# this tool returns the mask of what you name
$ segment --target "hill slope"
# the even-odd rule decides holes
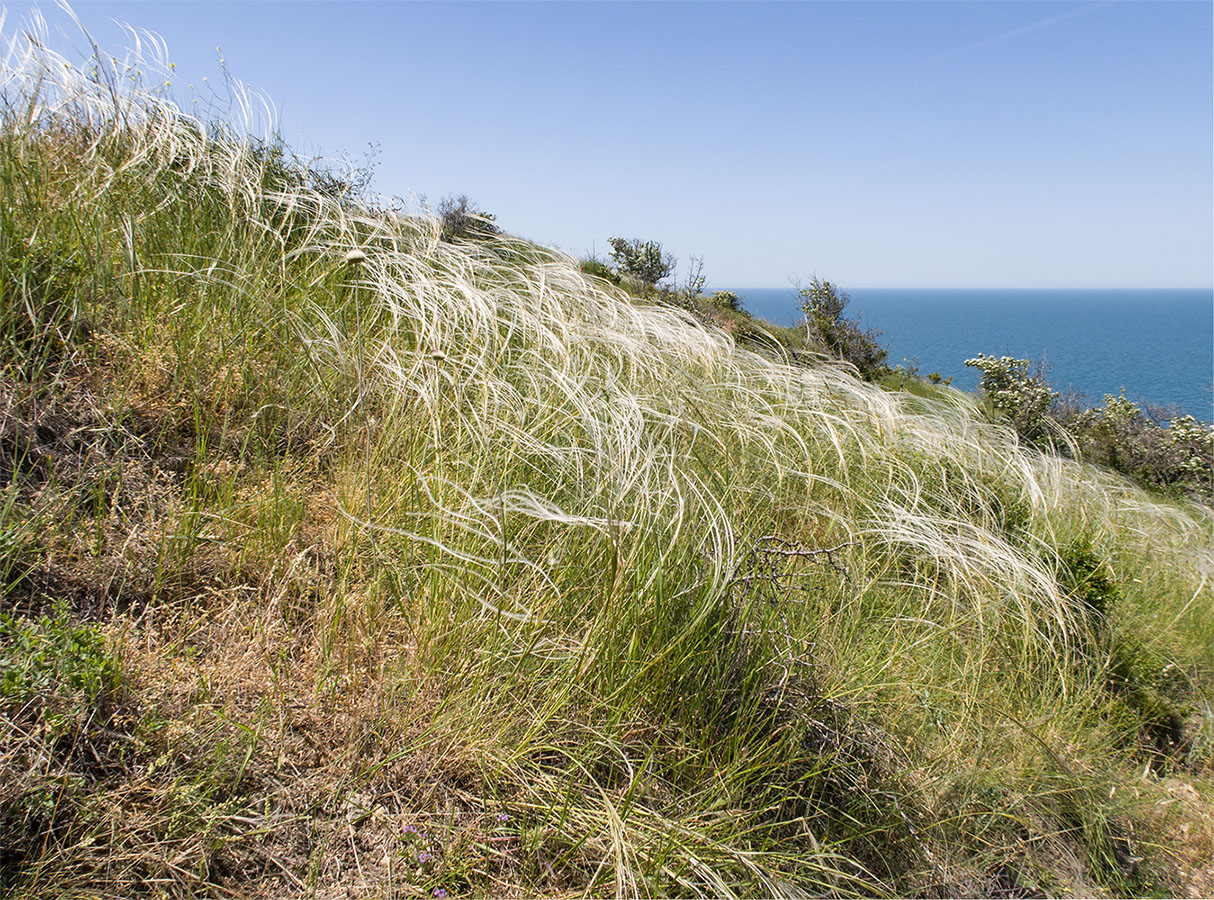
[[[1214,616],[1210,511],[1157,500],[1096,470],[1026,449],[957,391],[930,400],[879,389],[832,365],[794,366],[745,349],[673,308],[638,304],[558,253],[506,236],[447,243],[435,221],[368,208],[331,174],[309,170],[278,145],[187,117],[156,91],[156,61],[76,65],[8,31],[0,139],[0,332],[3,336],[0,526],[0,885],[17,896],[969,895],[1209,891]]]

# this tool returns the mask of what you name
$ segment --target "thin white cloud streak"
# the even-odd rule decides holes
[[[1003,43],[1046,28],[1065,20],[1088,14],[1098,9],[1111,5],[1112,0],[1105,0],[1069,12],[1051,16],[1033,23],[986,38],[941,55],[946,56],[955,56],[979,50],[996,44]]]

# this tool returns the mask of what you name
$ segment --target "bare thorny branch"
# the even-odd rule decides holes
[[[767,587],[773,591],[766,598],[776,604],[782,597],[775,596],[775,591],[785,594],[796,587],[789,581],[802,573],[784,570],[790,560],[802,560],[824,566],[842,575],[844,581],[848,580],[848,570],[837,555],[847,548],[853,546],[855,542],[848,541],[829,547],[815,547],[800,541],[788,540],[775,535],[764,535],[757,539],[736,570],[744,574],[737,574],[727,583],[727,589],[738,587],[747,592],[755,588]],[[784,629],[779,633],[784,643],[784,659],[781,664],[782,674],[774,691],[782,697],[796,663],[805,661],[807,655],[794,652],[792,629],[782,609],[777,605],[776,612]]]
[[[847,541],[831,547],[815,547],[800,541],[789,540],[773,535],[766,535],[758,538],[738,569],[746,574],[736,575],[729,583],[729,587],[740,586],[748,588],[757,582],[764,582],[778,586],[801,573],[792,571],[782,571],[784,562],[793,559],[807,560],[824,566],[842,575],[844,580],[848,580],[848,570],[837,555],[847,548],[854,546],[855,542]]]

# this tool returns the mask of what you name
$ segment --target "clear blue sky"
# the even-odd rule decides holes
[[[1211,2],[795,3],[79,3],[75,10],[107,50],[126,46],[113,19],[160,33],[178,67],[175,91],[217,74],[219,45],[232,73],[274,99],[283,136],[301,153],[360,157],[372,141],[380,147],[375,187],[384,196],[470,194],[508,230],[579,255],[617,235],[656,238],[682,259],[701,254],[712,286],[780,286],[815,273],[850,287],[1209,287],[1214,281],[1214,27]],[[9,2],[8,34],[30,5]],[[54,31],[66,17],[48,3],[41,6]]]

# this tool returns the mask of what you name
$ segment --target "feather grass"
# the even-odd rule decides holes
[[[231,625],[203,657],[266,671],[258,713],[244,708],[236,792],[226,801],[196,769],[193,809],[224,849],[181,849],[194,867],[133,861],[113,890],[190,892],[234,883],[221,866],[253,865],[255,840],[233,823],[259,802],[288,831],[292,763],[260,736],[302,696],[325,697],[352,718],[315,768],[330,794],[308,814],[320,839],[306,860],[258,869],[261,880],[319,892],[341,883],[478,892],[714,896],[992,891],[1013,867],[1036,886],[1060,888],[1049,854],[1074,854],[1080,873],[1066,889],[1139,889],[1119,847],[1135,808],[1111,798],[1141,767],[1123,717],[1145,729],[1153,719],[1108,685],[1122,633],[1184,675],[1177,695],[1192,699],[1191,776],[1210,744],[1212,513],[1195,505],[1158,500],[1106,474],[1020,445],[1012,431],[983,421],[972,398],[946,388],[930,399],[884,390],[824,361],[809,367],[748,350],[676,309],[636,302],[557,252],[505,235],[452,244],[432,218],[394,214],[322,189],[310,168],[261,133],[273,107],[230,78],[224,119],[185,116],[160,89],[168,51],[139,31],[122,63],[95,50],[82,67],[53,52],[37,13],[24,29],[5,32],[0,88],[7,241],[33,251],[52,233],[72,235],[95,273],[86,308],[107,349],[73,345],[74,364],[131,369],[106,383],[107,429],[123,435],[124,407],[158,423],[148,465],[161,466],[170,434],[190,457],[152,519],[108,508],[97,513],[104,554],[156,532],[144,611],[109,620],[122,640],[177,657],[207,614],[154,612],[215,603],[196,576],[207,559],[232,597],[269,595],[254,633]],[[380,820],[334,812],[360,791],[379,792],[400,816],[448,810],[445,849],[419,865],[396,827],[371,878],[353,838],[352,872],[325,862],[336,841]],[[25,891],[80,878],[104,891],[107,877],[87,864],[100,832],[52,817],[60,843],[22,855]],[[1065,552],[1081,538],[1097,549],[1120,593],[1111,609],[1094,611],[1069,585]],[[510,807],[514,830],[489,834],[473,823],[496,803]],[[435,760],[437,787],[397,769]],[[141,702],[162,707],[173,689],[143,685]],[[67,378],[67,358],[46,348],[40,364]],[[203,689],[199,695],[239,706],[236,687]],[[63,331],[56,318],[32,313],[34,334]],[[12,502],[0,510],[14,534],[25,514]]]

